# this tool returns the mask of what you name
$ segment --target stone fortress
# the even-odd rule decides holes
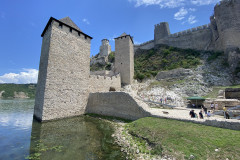
[[[43,36],[38,80],[34,112],[34,117],[40,121],[44,121],[81,115],[87,112],[87,105],[89,101],[89,95],[93,93],[100,92],[119,91],[121,87],[121,84],[131,84],[133,80],[134,68],[133,62],[134,50],[132,37],[129,35],[123,34],[119,37],[115,38],[116,56],[115,71],[112,76],[90,74],[90,60],[89,62],[90,53],[91,37],[80,30],[72,20],[68,17],[58,20],[51,17],[46,26],[41,36]],[[103,40],[102,43],[100,55],[107,56],[111,50],[107,40]],[[121,99],[121,93],[116,97]],[[91,101],[92,104],[96,99],[96,98]],[[107,102],[102,99],[103,103],[107,103]],[[124,93],[123,96],[127,97]]]
[[[238,38],[240,38],[239,22],[239,16],[240,2],[233,0],[230,1],[224,1],[215,7],[215,16],[210,27],[206,26],[184,34],[171,35],[167,23],[163,23],[155,26],[155,33],[154,40],[141,45],[134,45],[133,38],[129,35],[124,33],[115,39],[115,60],[114,67],[111,74],[90,74],[90,49],[92,37],[82,32],[78,26],[68,17],[58,20],[52,17],[49,20],[42,34],[42,44],[38,80],[34,110],[34,117],[40,121],[46,121],[82,115],[86,113],[94,113],[103,115],[114,116],[133,120],[148,116],[161,117],[150,112],[149,107],[136,96],[125,92],[121,92],[121,85],[130,85],[133,83],[134,71],[134,49],[142,48],[143,49],[151,48],[158,44],[165,44],[182,48],[207,49],[214,48],[226,51],[230,48],[234,56],[239,56],[235,49],[240,47]],[[106,57],[111,51],[108,40],[104,39],[100,48],[100,56]],[[217,126],[222,126],[226,124],[227,128],[231,128],[225,121],[221,121],[215,124],[209,121],[208,120],[200,123],[204,123]],[[226,25],[231,25],[231,28],[226,28]],[[220,14],[220,10],[223,11],[224,15]],[[194,38],[195,42],[188,40]],[[216,23],[215,30],[212,26]],[[235,19],[233,15],[237,16]]]
[[[104,65],[108,62],[108,56],[111,52],[111,47],[109,43],[109,40],[107,39],[103,39],[102,41],[102,45],[100,46],[100,50],[99,54],[91,59],[90,64],[90,65],[98,63]]]
[[[135,45],[134,48],[135,50],[139,49],[149,49],[154,48],[155,45],[162,44],[166,44],[166,45],[185,49],[187,48],[199,50],[207,50],[224,51],[228,59],[230,66],[234,69],[240,61],[240,49],[239,51],[240,45],[240,0],[223,0],[215,6],[214,11],[214,15],[210,17],[210,24],[208,24],[176,33],[172,34],[170,32],[169,25],[166,21],[155,25],[154,30],[154,39],[139,45]]]

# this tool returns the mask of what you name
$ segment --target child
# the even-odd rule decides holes
[[[201,110],[199,113],[200,120],[201,119],[203,119],[203,115]]]

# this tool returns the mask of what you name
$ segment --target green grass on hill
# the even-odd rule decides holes
[[[126,125],[126,128],[131,135],[133,135],[134,139],[140,148],[140,152],[146,150],[145,146],[146,142],[152,146],[151,155],[160,155],[164,154],[168,155],[172,155],[178,159],[189,159],[190,155],[194,156],[196,160],[208,159],[209,160],[223,159],[224,160],[227,158],[230,160],[235,160],[240,159],[240,131],[236,131],[232,130],[219,128],[186,122],[179,121],[173,120],[156,118],[152,118],[148,117],[137,120]],[[215,151],[216,148],[219,151]]]
[[[155,76],[156,76],[159,71],[168,70],[179,68],[191,68],[195,67],[200,64],[200,52],[192,49],[183,49],[172,47],[170,47],[165,45],[161,45],[157,47],[158,48],[147,50],[142,50],[138,51],[143,53],[137,54],[137,56],[135,56],[134,66],[135,70],[135,79],[141,80],[148,77]]]
[[[14,92],[22,92],[26,93],[28,97],[33,98],[35,97],[36,88],[36,84],[0,84],[0,91],[5,91],[2,95],[3,98],[13,98],[14,96]]]
[[[203,97],[207,98],[216,98],[218,95],[219,90],[225,90],[227,88],[240,88],[240,85],[234,85],[232,86],[215,86],[213,87],[213,91],[208,93],[206,96]]]

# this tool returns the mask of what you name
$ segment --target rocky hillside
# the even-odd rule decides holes
[[[35,98],[36,86],[36,84],[0,84],[0,98]]]
[[[159,48],[154,50],[138,50],[135,59],[135,71],[145,76],[142,80],[143,83],[137,84],[137,87],[138,93],[142,98],[159,102],[161,98],[168,101],[168,104],[173,104],[179,106],[183,106],[185,101],[186,97],[193,96],[203,96],[207,98],[217,98],[219,90],[223,90],[228,87],[240,87],[240,77],[239,72],[231,72],[229,65],[223,53],[219,52],[201,52],[188,50],[178,49],[171,49],[163,46],[159,46]],[[147,74],[153,71],[157,71],[157,75],[147,76],[151,78],[146,78]],[[166,59],[169,63],[164,66],[160,61],[166,61],[162,59]],[[164,56],[167,48],[167,52],[173,50],[180,50],[180,52],[173,51]],[[136,66],[136,60],[139,65],[139,70]],[[156,63],[162,64],[157,66]],[[141,80],[141,77],[136,77]],[[149,57],[148,59],[144,57]],[[147,55],[150,53],[151,55]],[[166,99],[173,99],[169,100]]]

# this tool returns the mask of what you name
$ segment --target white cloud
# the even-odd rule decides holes
[[[183,6],[182,8],[180,8],[178,12],[174,14],[174,19],[179,20],[183,20],[188,13],[187,8],[186,10]]]
[[[221,1],[222,0],[191,0],[191,3],[195,5],[206,5],[215,4]]]
[[[158,5],[162,8],[175,8],[181,6],[183,6],[185,1],[187,0],[128,0],[129,2],[133,2],[135,3],[135,7],[138,7],[143,5],[145,6],[154,5]]]
[[[38,70],[34,69],[23,69],[23,72],[17,73],[8,73],[1,76],[0,77],[0,83],[11,83],[22,84],[33,83],[37,83],[38,74]]]
[[[82,21],[86,24],[89,25],[91,23],[87,20],[89,19],[84,18]]]
[[[189,24],[193,24],[197,22],[196,17],[197,16],[190,15],[188,19],[188,22]]]
[[[188,10],[191,12],[195,12],[196,10],[196,8],[189,8]]]

